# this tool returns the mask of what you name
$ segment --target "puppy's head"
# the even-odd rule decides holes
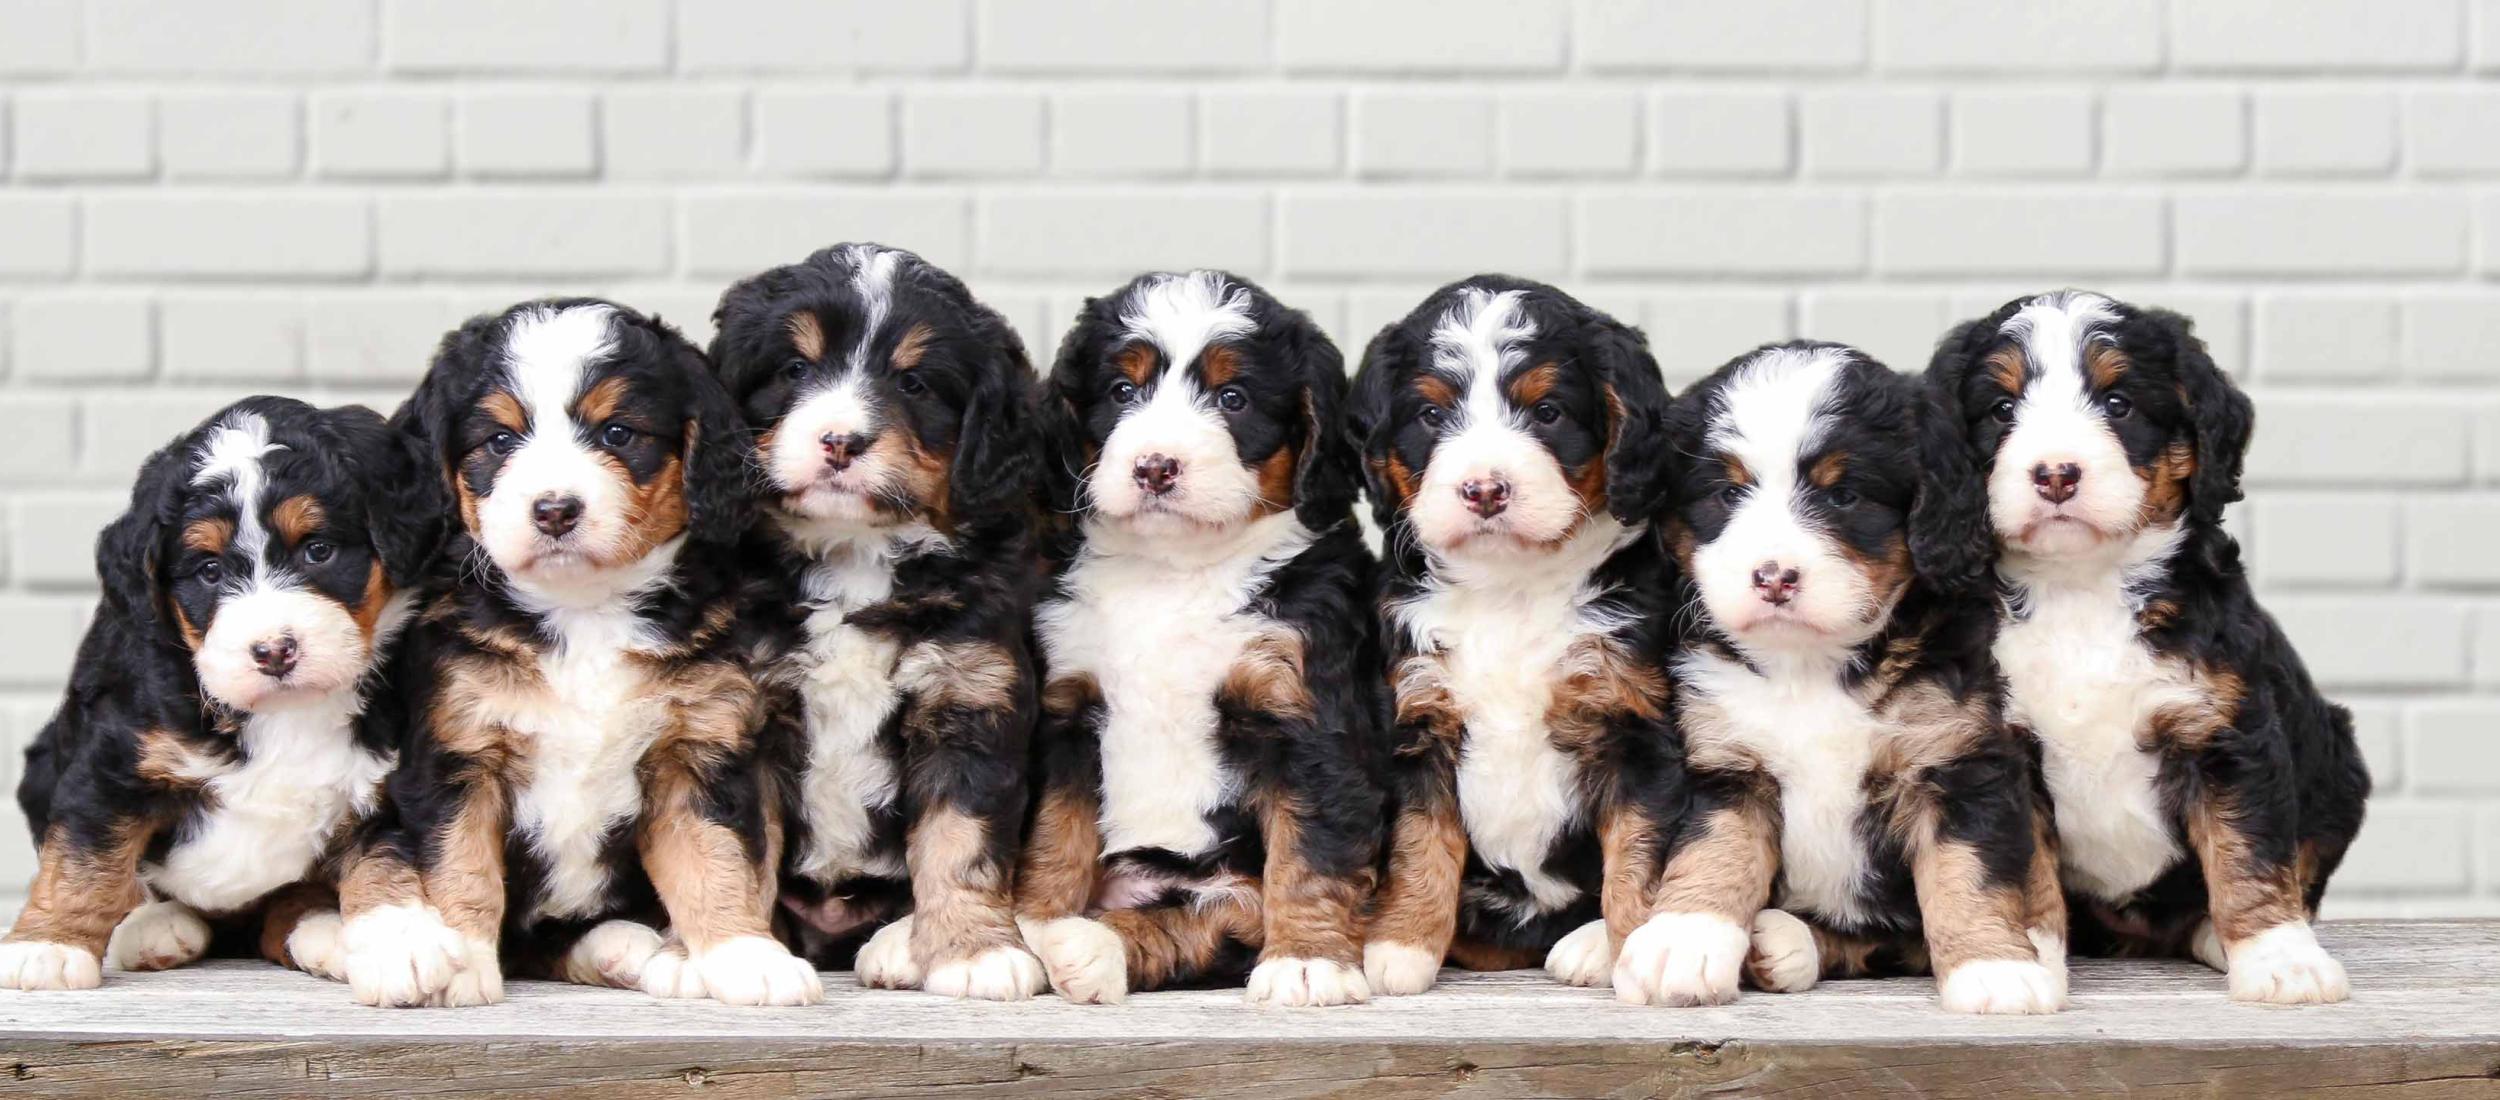
[[[1749,650],[1839,654],[1875,636],[1914,579],[1946,589],[1968,589],[1982,570],[1987,548],[1976,476],[1924,386],[1843,345],[1801,342],[1761,348],[1722,367],[1679,400],[1670,417],[1675,450],[1684,457],[1677,514],[1667,536],[1716,627]]]
[[[394,421],[426,441],[451,490],[466,537],[505,575],[534,590],[552,591],[616,577],[682,540],[715,545],[733,542],[744,529],[750,495],[744,480],[749,450],[734,409],[700,353],[669,326],[612,303],[571,298],[528,303],[470,321],[446,337],[428,374]]]
[[[216,703],[244,712],[273,710],[352,686],[365,674],[376,648],[397,626],[407,603],[401,595],[419,580],[440,543],[444,508],[438,480],[428,475],[422,454],[371,410],[354,406],[323,410],[290,399],[258,397],[232,405],[148,459],[133,491],[130,509],[98,539],[98,565],[108,612],[127,616],[146,632],[188,649],[200,686]]]
[[[920,520],[943,530],[1000,513],[1023,516],[1031,478],[1020,404],[1033,379],[1021,341],[1001,316],[977,302],[959,280],[908,252],[862,243],[821,250],[803,262],[768,271],[729,288],[718,307],[712,358],[752,429],[776,514],[798,523],[879,527]]]
[[[1042,409],[1052,452],[1045,468],[1055,506],[1088,519],[1150,535],[1219,532],[1289,508],[1315,530],[1342,519],[1354,496],[1353,459],[1337,429],[1346,383],[1339,351],[1309,319],[1236,275],[1203,271],[1143,275],[1112,295],[1089,300],[1059,352]]]
[[[2065,291],[2012,301],[1988,317],[1959,326],[1940,346],[1929,368],[1930,381],[1957,412],[1969,447],[1986,470],[1988,514],[2003,545],[2046,557],[2087,554],[2181,519],[2208,525],[2219,522],[2224,506],[2240,498],[2239,478],[2254,408],[2213,363],[2185,317],[2135,308],[2095,294]]]
[[[1371,341],[1356,382],[1352,430],[1360,440],[1376,515],[1384,529],[1406,528],[1427,549],[1440,554],[1553,549],[1589,515],[1604,512],[1628,523],[1646,520],[1657,505],[1664,459],[1657,436],[1668,394],[1640,333],[1548,286],[1496,276],[1481,276],[1444,288]]]

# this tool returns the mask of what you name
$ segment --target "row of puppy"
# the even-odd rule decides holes
[[[2360,820],[2368,785],[2344,710],[2325,701],[2251,591],[2224,529],[2254,417],[2180,317],[2072,290],[2021,299],[1949,333],[1922,379],[1836,344],[1797,341],[1751,350],[1673,399],[1639,332],[1549,286],[1490,274],[1445,286],[1371,340],[1355,376],[1309,317],[1225,272],[1151,273],[1085,305],[1042,378],[1005,322],[948,273],[895,248],[844,244],[729,287],[708,352],[627,306],[587,299],[532,301],[460,326],[394,417],[263,396],[237,403],[152,456],[97,549],[104,594],[61,709],[28,751],[20,798],[42,850],[28,905],[0,947],[0,987],[61,990],[193,960],[221,944],[345,982],[369,1005],[494,1003],[508,973],[756,1005],[818,1000],[821,968],[853,967],[865,985],[1012,1001],[1047,991],[1088,1003],[1175,984],[1243,983],[1252,1003],[1319,1006],[1425,991],[1443,967],[1530,968],[1634,1002],[1693,1006],[1845,976],[1932,972],[1951,1011],[2041,1013],[2065,1005],[2067,954],[2189,956],[2224,972],[2237,999],[2331,1002],[2348,984],[2308,923]],[[1376,555],[1353,514],[1365,496],[1384,538]]]

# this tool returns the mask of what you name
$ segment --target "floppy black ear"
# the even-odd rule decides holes
[[[1375,522],[1385,530],[1390,526],[1400,503],[1385,475],[1390,439],[1384,428],[1397,379],[1415,362],[1416,348],[1400,324],[1392,323],[1376,334],[1366,347],[1347,402],[1342,434],[1358,460],[1364,490],[1370,502]]]
[[[1088,299],[1059,347],[1050,376],[1039,387],[1034,423],[1040,442],[1039,482],[1042,498],[1055,517],[1071,519],[1081,510],[1087,469],[1086,432],[1078,411],[1082,388],[1090,384],[1093,361],[1102,354],[1102,343],[1113,324],[1101,299]]]
[[[1023,343],[1003,317],[985,307],[968,302],[972,335],[988,358],[966,404],[949,473],[949,513],[959,522],[996,514],[1023,515],[1030,506],[1035,470],[1031,424],[1027,416],[1032,372]]]
[[[2194,430],[2197,464],[2189,482],[2189,511],[2191,522],[2204,525],[2219,524],[2226,506],[2243,498],[2241,480],[2246,450],[2253,432],[2255,414],[2253,404],[2212,360],[2202,340],[2194,335],[2190,319],[2169,311],[2147,310],[2144,315],[2155,332],[2155,346],[2170,357]]]
[[[653,318],[649,323],[663,345],[663,352],[675,359],[689,393],[689,422],[685,433],[683,463],[689,541],[713,545],[729,545],[742,538],[754,519],[757,495],[752,439],[729,393],[702,353],[673,329]]]
[[[442,545],[445,525],[449,522],[450,498],[428,446],[412,433],[396,431],[377,413],[360,405],[323,410],[322,420],[354,464],[363,494],[368,535],[383,565],[384,576],[394,588],[409,588],[425,577]]]
[[[1609,513],[1626,524],[1650,520],[1662,504],[1669,478],[1668,448],[1663,446],[1663,415],[1670,399],[1660,369],[1638,330],[1600,314],[1591,321],[1586,349],[1599,371],[1608,420],[1605,462]]]
[[[1306,314],[1286,310],[1283,347],[1298,369],[1304,391],[1305,441],[1294,472],[1295,511],[1305,526],[1317,531],[1344,518],[1356,497],[1359,476],[1357,453],[1345,435],[1344,424],[1348,382],[1341,352]]]
[[[1985,482],[1965,435],[1965,423],[1938,380],[1902,376],[1898,383],[1916,437],[1919,471],[1907,524],[1909,552],[1918,578],[1933,589],[1950,594],[1974,591],[1985,579],[1995,555],[1995,537],[1988,510]]]
[[[1959,416],[1962,410],[1961,390],[1972,364],[1992,340],[2000,324],[2001,313],[1987,318],[1967,321],[1957,325],[1941,340],[1932,355],[1925,377],[1933,399],[1943,403],[1943,407]]]
[[[415,441],[440,490],[449,499],[457,467],[455,431],[460,415],[453,406],[490,352],[490,336],[500,319],[494,315],[478,315],[446,334],[438,344],[428,369],[410,395],[390,417],[389,427]]]
[[[163,615],[161,581],[164,550],[172,527],[179,522],[183,488],[190,472],[189,454],[182,440],[154,452],[142,465],[125,513],[107,525],[96,539],[96,563],[105,606],[146,631],[171,640],[171,627]]]

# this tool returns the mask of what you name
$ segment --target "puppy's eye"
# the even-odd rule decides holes
[[[1835,508],[1844,509],[1854,506],[1860,499],[1859,494],[1845,487],[1833,487],[1826,492],[1825,497],[1828,504]]]
[[[1438,429],[1444,424],[1446,415],[1443,409],[1438,405],[1426,404],[1421,410],[1418,415],[1421,422],[1428,427]]]
[[[1240,412],[1248,407],[1249,401],[1246,392],[1239,387],[1227,385],[1216,393],[1216,402],[1224,412]]]
[[[485,443],[485,449],[492,455],[499,457],[508,456],[517,446],[520,440],[516,434],[507,431],[494,433]]]
[[[1133,383],[1126,381],[1120,381],[1113,384],[1110,390],[1110,394],[1114,401],[1124,404],[1131,402],[1139,392],[1139,388]]]
[[[317,566],[327,563],[335,556],[335,546],[327,540],[315,539],[303,544],[299,552],[306,565]]]
[[[915,373],[903,372],[896,375],[895,384],[898,391],[907,395],[917,395],[927,392],[928,384]]]
[[[600,443],[611,448],[621,448],[632,443],[637,434],[632,428],[620,423],[612,423],[605,426],[600,433]]]
[[[203,562],[195,568],[193,575],[201,584],[216,585],[222,580],[223,573],[222,564],[214,558]]]
[[[2111,393],[2103,400],[2103,408],[2108,419],[2119,420],[2127,418],[2132,410],[2132,402],[2123,394]]]
[[[2015,408],[2015,402],[2010,398],[2001,398],[1990,408],[1990,414],[1998,423],[2010,423],[2014,420]]]
[[[1733,507],[1742,501],[1748,490],[1746,486],[1734,483],[1730,483],[1721,487],[1717,495],[1720,503],[1729,507]]]
[[[783,366],[783,374],[786,379],[794,382],[806,379],[812,370],[811,364],[804,359],[793,359]]]
[[[1562,414],[1562,409],[1551,401],[1537,403],[1531,410],[1531,415],[1535,422],[1542,425],[1550,425],[1559,420]]]

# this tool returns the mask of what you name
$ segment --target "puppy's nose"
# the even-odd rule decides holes
[[[1483,518],[1491,518],[1505,511],[1512,492],[1511,485],[1505,478],[1470,479],[1462,483],[1458,491],[1471,510]]]
[[[1765,561],[1752,572],[1752,583],[1761,599],[1776,606],[1784,606],[1792,601],[1799,586],[1800,570],[1775,561]]]
[[[541,496],[532,505],[532,518],[536,527],[549,537],[563,537],[577,525],[583,510],[582,502],[576,496]]]
[[[872,442],[868,436],[858,433],[841,434],[829,432],[819,438],[826,454],[826,461],[829,468],[837,472],[846,469],[868,449]]]
[[[275,640],[256,642],[251,645],[249,651],[256,666],[261,673],[272,678],[283,678],[296,666],[299,651],[297,642],[290,635],[283,635]]]
[[[1176,484],[1181,468],[1178,460],[1162,454],[1150,454],[1137,460],[1133,469],[1133,475],[1138,485],[1151,495],[1160,496],[1171,492]]]
[[[2038,495],[2052,503],[2062,503],[2073,498],[2077,493],[2082,471],[2077,464],[2069,462],[2055,464],[2041,463],[2033,466],[2031,473]]]

